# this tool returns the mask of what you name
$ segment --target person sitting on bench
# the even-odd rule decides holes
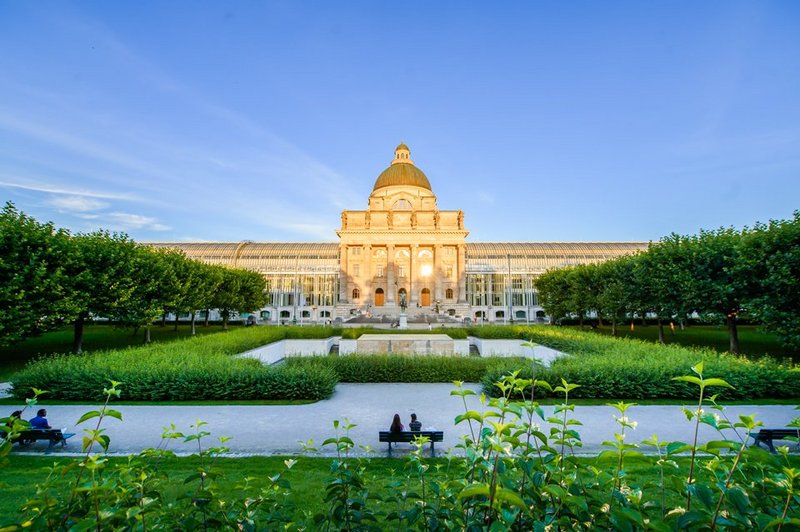
[[[395,413],[389,431],[393,433],[402,432],[404,431],[404,427],[401,421],[399,414]]]
[[[411,413],[411,420],[409,424],[409,430],[413,432],[418,432],[421,430],[422,426],[421,422],[417,420],[417,417],[415,413]]]
[[[46,409],[41,409],[37,411],[37,416],[33,418],[29,421],[32,429],[51,429],[52,427],[50,426],[46,417],[47,414]]]

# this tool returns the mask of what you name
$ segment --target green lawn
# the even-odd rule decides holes
[[[23,367],[30,360],[39,356],[57,353],[69,353],[72,347],[73,333],[72,327],[65,328],[27,339],[16,345],[0,349],[0,382],[8,381],[11,375]],[[84,352],[128,347],[142,345],[144,337],[143,329],[135,332],[131,329],[124,329],[109,325],[89,325],[84,330],[83,348]],[[190,326],[181,324],[175,332],[173,324],[168,324],[164,327],[156,326],[151,327],[151,341],[156,342],[167,342],[190,336]],[[210,325],[206,328],[199,324],[196,329],[198,335],[212,334],[222,331],[222,325]],[[235,328],[235,324],[228,327]]]
[[[670,329],[669,324],[665,324],[665,342],[669,344],[673,343],[685,346],[706,347],[721,352],[727,352],[729,348],[729,340],[727,328],[723,325],[695,325],[687,327],[681,331],[676,325],[674,334]],[[780,344],[776,336],[770,333],[760,332],[756,326],[748,325],[739,325],[738,330],[739,338],[742,354],[754,357],[768,355],[778,358],[791,358],[796,362],[800,362],[800,352],[788,348]],[[657,342],[658,338],[658,327],[653,325],[643,326],[636,324],[634,330],[627,324],[618,326],[618,337],[625,338],[633,338],[650,341]],[[592,330],[597,333],[611,336],[611,329],[609,324]]]

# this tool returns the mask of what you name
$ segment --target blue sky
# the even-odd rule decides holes
[[[648,241],[669,234],[790,217],[800,201],[800,2],[705,1],[701,2],[182,2],[60,2],[9,0],[0,3],[0,198],[13,201],[22,211],[77,232],[107,227],[149,241],[335,241],[341,209],[364,209],[376,177],[388,165],[399,141],[410,145],[412,157],[431,181],[440,209],[463,209],[471,241]]]

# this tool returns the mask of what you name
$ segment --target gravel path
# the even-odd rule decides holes
[[[325,439],[335,435],[332,421],[348,419],[357,425],[349,434],[358,445],[371,445],[383,456],[387,447],[377,441],[377,432],[388,428],[394,413],[399,413],[406,426],[411,412],[417,413],[425,429],[444,430],[445,440],[437,446],[437,454],[448,449],[458,452],[459,437],[470,430],[466,423],[454,425],[453,419],[464,412],[462,398],[449,395],[454,388],[451,384],[339,384],[331,399],[308,405],[286,406],[115,406],[123,415],[123,422],[110,418],[103,425],[111,439],[110,452],[116,454],[134,453],[159,444],[164,427],[174,423],[180,432],[191,433],[190,425],[199,420],[207,422],[203,429],[211,432],[213,436],[205,440],[205,446],[217,445],[219,436],[232,437],[226,444],[235,455],[275,455],[301,453],[300,441],[313,440],[318,447]],[[637,429],[629,433],[628,442],[638,442],[657,434],[662,441],[691,441],[694,426],[687,421],[680,406],[636,406],[628,411],[628,417],[639,423]],[[612,440],[617,426],[613,419],[616,409],[604,406],[577,406],[572,416],[583,423],[578,429],[583,440],[581,452],[593,454],[601,450],[603,441]],[[82,431],[92,425],[92,420],[76,428],[75,423],[83,413],[98,407],[75,405],[45,405],[51,425],[77,434],[66,448],[57,448],[53,454],[66,454],[79,451]],[[783,427],[800,413],[791,406],[778,405],[762,406],[727,406],[725,413],[734,420],[741,414],[755,414],[767,427]],[[180,454],[196,452],[198,445],[174,441],[168,447]],[[709,427],[701,426],[700,440],[717,439],[716,434]],[[483,410],[476,396],[471,396],[466,403],[470,409]],[[47,445],[32,444],[27,451],[40,453]],[[546,406],[545,413],[552,416],[553,406]],[[478,384],[468,386],[480,394]],[[15,408],[7,404],[9,412]]]

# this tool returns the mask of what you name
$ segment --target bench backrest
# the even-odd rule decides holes
[[[407,431],[400,432],[380,431],[379,434],[379,441],[384,442],[409,442],[414,441],[415,438],[424,436],[429,438],[433,441],[443,441],[443,431],[421,431],[417,432]]]
[[[800,435],[800,429],[788,429],[790,428],[782,429],[762,429],[760,430],[760,434],[764,434],[766,436],[778,437],[779,436],[796,436]]]

